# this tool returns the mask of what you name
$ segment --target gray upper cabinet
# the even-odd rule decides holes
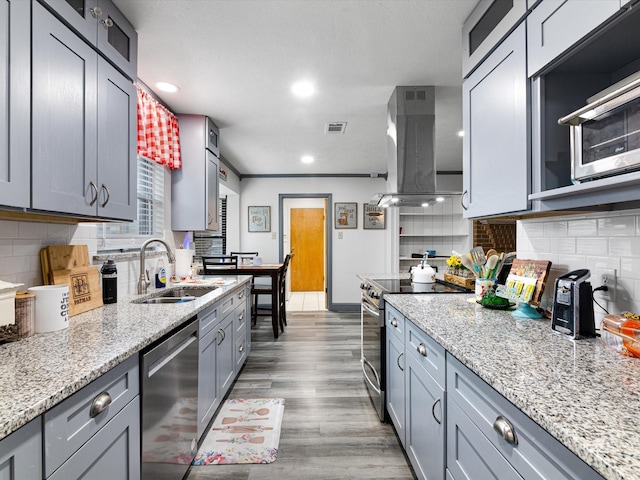
[[[527,12],[527,0],[514,0],[510,1],[498,0],[480,0],[478,4],[464,24],[462,32],[463,56],[463,77],[467,77],[470,73],[500,42],[519,22]]]
[[[110,0],[39,0],[44,3],[89,43],[97,48],[103,55],[129,78],[135,81],[137,69],[137,34],[131,25]]]
[[[529,76],[533,76],[577,43],[583,38],[612,16],[620,11],[620,0],[543,0],[531,13],[527,18],[527,46],[528,50],[527,69]]]
[[[211,134],[215,126],[215,146],[218,142],[217,127],[208,117],[200,115],[179,115],[181,155],[183,164],[181,169],[172,171],[172,230],[180,231],[205,230],[217,231],[219,227],[218,210],[219,180],[219,161],[212,149],[214,140]]]
[[[463,193],[462,200],[465,218],[471,218],[526,211],[529,207],[528,195],[530,190],[529,82],[526,72],[526,34],[525,23],[521,23],[475,71],[463,82],[463,125],[465,133],[463,140]]]
[[[0,479],[5,480],[39,480],[43,479],[42,472],[42,424],[41,417],[37,417],[26,425],[0,441]]]
[[[33,71],[32,122],[32,208],[75,215],[126,220],[132,220],[136,217],[135,172],[135,142],[136,96],[135,87],[123,76],[112,68],[87,44],[37,3],[33,3],[33,40],[32,65]]]
[[[0,0],[0,62],[3,66],[3,73],[0,78],[0,114],[0,205],[15,207],[29,207],[30,201],[30,66],[29,58],[30,41],[30,2],[18,1]]]

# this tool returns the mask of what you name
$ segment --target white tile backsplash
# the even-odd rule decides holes
[[[600,286],[600,274],[615,269],[617,278],[615,300],[611,301],[598,300],[611,313],[620,313],[628,310],[640,312],[640,210],[630,210],[621,212],[614,212],[524,220],[517,221],[517,249],[519,258],[546,259],[552,261],[553,276],[547,284],[543,301],[543,305],[548,303],[553,294],[553,281],[557,276],[576,269],[587,268],[591,271],[591,283],[594,288]],[[604,312],[596,306],[595,310],[597,323],[602,318]]]

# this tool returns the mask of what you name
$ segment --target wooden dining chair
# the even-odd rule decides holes
[[[204,275],[211,274],[216,274],[224,273],[225,270],[232,270],[237,269],[238,261],[238,256],[233,256],[221,255],[219,256],[202,256],[203,273]]]
[[[278,277],[277,285],[269,284],[270,285],[256,284],[253,285],[251,292],[253,300],[252,307],[252,319],[254,327],[257,323],[257,317],[273,315],[274,306],[273,305],[269,308],[259,306],[259,295],[267,295],[272,296],[274,289],[278,289],[279,313],[280,313],[278,321],[281,331],[284,331],[284,327],[286,324],[286,318],[285,309],[283,304],[284,294],[282,286],[285,285],[286,279],[286,273],[292,254],[287,254],[283,263],[283,267]]]

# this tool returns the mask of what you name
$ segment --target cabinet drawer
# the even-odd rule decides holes
[[[236,337],[235,344],[235,370],[237,374],[244,363],[247,356],[246,336],[243,330],[241,337]]]
[[[44,414],[44,455],[45,477],[50,475],[75,452],[103,427],[139,393],[139,380],[138,357],[134,355],[89,384]],[[111,403],[101,412],[91,415],[91,408],[95,398],[106,392],[111,397]]]
[[[140,478],[140,411],[139,397],[138,396],[103,427],[96,435],[87,442],[75,453],[54,473],[50,476],[48,480],[60,480],[92,478],[128,479],[133,480]]]
[[[446,362],[445,349],[410,321],[406,321],[405,325],[406,331],[406,337],[405,348],[408,354],[415,358],[418,362],[433,378],[443,389],[446,383],[445,366]]]
[[[199,319],[199,338],[203,338],[207,334],[216,326],[221,317],[219,317],[220,303],[216,303],[209,307],[198,315]]]
[[[489,479],[510,480],[518,480],[522,478],[518,473],[484,435],[480,430],[465,414],[459,405],[453,401],[449,401],[447,407],[447,468],[451,477],[457,480]]]
[[[229,294],[221,300],[219,314],[221,318],[225,318],[229,312],[233,311],[233,310],[240,305],[244,305],[247,294],[245,288],[235,291]]]
[[[404,343],[405,317],[396,309],[392,306],[387,303],[385,305],[385,324],[387,331],[394,335]]]
[[[234,317],[235,317],[234,321],[235,325],[236,337],[239,335],[245,335],[245,330],[247,327],[247,317],[248,317],[246,309],[246,303],[242,302],[238,306],[234,312]]]
[[[453,411],[451,404],[455,402],[477,428],[523,477],[529,479],[569,479],[578,478],[582,480],[593,479],[602,479],[599,475],[542,428],[451,355],[447,355],[447,395],[449,412]],[[516,443],[508,443],[494,428],[494,422],[508,427],[505,420],[511,425],[511,429],[515,432]]]

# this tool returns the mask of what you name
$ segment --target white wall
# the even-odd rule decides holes
[[[385,181],[381,178],[286,178],[248,178],[241,181],[240,218],[241,249],[247,251],[258,250],[266,263],[278,261],[280,236],[279,227],[279,194],[332,194],[332,202],[358,202],[358,229],[335,229],[331,227],[331,236],[333,245],[332,272],[332,295],[331,302],[335,304],[359,304],[359,283],[356,277],[356,273],[382,273],[388,270],[390,255],[389,237],[391,231],[388,224],[386,230],[364,230],[362,226],[363,204],[368,202],[375,193],[386,191]],[[271,206],[271,232],[265,233],[248,232],[248,206]]]
[[[544,259],[552,261],[552,274],[547,284],[542,304],[550,308],[555,278],[560,275],[576,269],[586,268],[591,271],[590,281],[594,289],[600,285],[600,274],[615,268],[617,276],[617,285],[614,302],[609,302],[595,298],[611,313],[618,314],[624,311],[640,312],[640,209],[613,213],[581,215],[517,221],[517,250],[519,258]],[[597,325],[605,314],[596,304],[595,309]]]

